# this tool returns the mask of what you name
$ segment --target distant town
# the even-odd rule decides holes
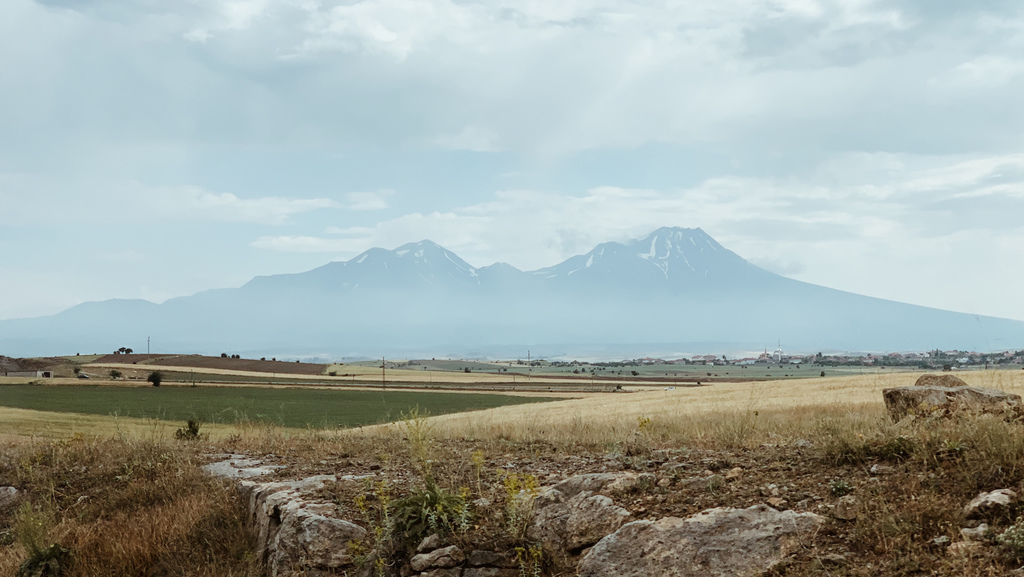
[[[1007,368],[1017,365],[1024,365],[1024,350],[985,353],[961,350],[934,350],[922,352],[882,353],[802,354],[786,354],[780,347],[771,352],[767,350],[755,356],[735,357],[708,354],[670,359],[647,357],[629,360],[597,362],[533,360],[528,362],[520,360],[515,364],[524,365],[563,367],[587,366],[594,367],[617,367],[663,365],[734,366],[740,367],[782,365],[840,366],[903,367],[930,370],[949,370],[961,368]]]

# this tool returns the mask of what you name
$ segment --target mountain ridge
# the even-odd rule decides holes
[[[51,316],[0,322],[0,352],[24,355],[86,350],[104,351],[150,336],[181,351],[299,354],[311,350],[377,355],[382,351],[421,350],[443,354],[464,350],[498,350],[541,343],[566,351],[621,343],[623,348],[660,343],[677,348],[685,343],[732,342],[739,351],[782,340],[793,350],[925,350],[935,348],[966,348],[977,350],[1024,348],[1024,322],[939,310],[853,294],[791,279],[753,265],[698,228],[662,227],[643,237],[623,242],[606,242],[549,267],[526,271],[502,262],[476,268],[451,251],[430,240],[406,243],[394,249],[371,248],[348,260],[331,262],[302,273],[257,276],[238,288],[214,289],[156,304],[145,301],[102,301],[82,304]]]

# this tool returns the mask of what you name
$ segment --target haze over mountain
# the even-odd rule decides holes
[[[0,322],[0,353],[14,356],[104,352],[126,345],[142,351],[149,335],[159,351],[250,354],[303,357],[314,356],[444,355],[517,356],[529,346],[538,354],[627,356],[679,352],[737,352],[782,344],[789,350],[810,352],[822,350],[881,351],[948,349],[995,350],[1024,347],[1024,322],[944,311],[867,297],[796,281],[756,267],[714,240],[700,229],[661,228],[641,239],[624,243],[608,242],[551,267],[525,272],[503,263],[477,268],[428,239],[389,250],[375,247],[346,262],[333,262],[303,273],[255,277],[240,288],[211,290],[157,304],[139,300],[113,300],[83,304],[51,316]]]

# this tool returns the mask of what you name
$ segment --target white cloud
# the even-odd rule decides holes
[[[440,135],[434,139],[435,143],[444,148],[482,152],[492,152],[502,150],[498,144],[498,136],[492,130],[476,125],[468,125],[456,133]]]
[[[196,28],[186,32],[181,36],[187,41],[201,44],[205,44],[209,39],[213,37],[213,34],[207,30],[202,28]]]
[[[351,192],[345,195],[348,202],[348,209],[356,211],[375,211],[385,209],[389,207],[388,198],[394,195],[394,190],[382,190],[371,192]]]
[[[341,204],[334,200],[325,198],[306,199],[274,196],[249,198],[238,196],[232,193],[219,193],[206,190],[200,187],[188,186],[158,190],[142,202],[164,217],[172,215],[194,219],[242,222],[277,225],[287,222],[294,216],[324,209],[341,208]]]

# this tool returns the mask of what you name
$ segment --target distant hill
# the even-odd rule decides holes
[[[755,350],[781,342],[789,351],[887,351],[939,349],[998,350],[1024,347],[1024,322],[952,312],[872,298],[792,280],[752,265],[699,229],[661,228],[643,238],[624,243],[608,242],[551,267],[524,272],[502,262],[477,269],[452,252],[428,240],[403,245],[393,250],[373,248],[345,262],[333,262],[303,273],[257,277],[239,288],[207,291],[158,304],[137,300],[113,300],[83,304],[49,317],[0,321],[0,353],[16,356],[105,351],[139,344],[149,335],[163,350],[305,357],[443,355],[517,356],[528,347],[538,354],[629,356],[637,354]]]

